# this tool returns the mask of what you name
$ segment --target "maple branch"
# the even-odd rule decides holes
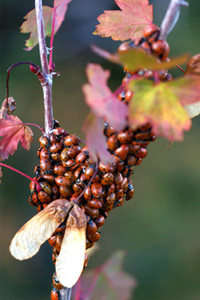
[[[178,20],[180,13],[180,7],[183,6],[187,6],[189,5],[186,1],[182,0],[171,0],[164,18],[162,24],[161,23],[161,28],[160,39],[166,39],[168,34],[172,31]]]
[[[36,17],[37,23],[38,38],[39,46],[40,58],[42,69],[42,75],[44,76],[45,80],[41,85],[42,85],[44,100],[44,108],[45,128],[45,132],[48,136],[53,128],[53,117],[52,96],[52,76],[49,71],[48,66],[47,52],[45,38],[44,24],[43,17],[42,0],[35,0]]]

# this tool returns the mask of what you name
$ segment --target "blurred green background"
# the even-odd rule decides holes
[[[133,179],[135,188],[135,195],[133,200],[126,202],[123,206],[112,211],[102,229],[102,234],[99,242],[100,250],[89,260],[89,268],[97,266],[107,259],[115,250],[126,249],[127,255],[124,264],[124,269],[136,278],[138,285],[134,292],[134,300],[195,300],[200,299],[200,176],[200,118],[195,118],[190,132],[186,133],[184,141],[180,143],[174,143],[171,148],[167,149],[168,141],[160,138],[150,145],[148,156],[139,167],[135,168]],[[115,51],[120,43],[92,35],[97,23],[97,18],[104,10],[116,8],[113,0],[102,0],[98,1],[86,0],[73,0],[69,7],[66,19],[55,38],[54,51],[54,61],[56,65],[56,71],[60,71],[61,77],[55,78],[53,89],[54,116],[69,133],[75,133],[84,138],[81,128],[84,120],[89,110],[85,105],[81,89],[82,85],[86,82],[85,67],[88,62],[100,63],[103,67],[111,69],[112,78],[108,81],[113,90],[119,85],[124,72],[117,66],[110,64],[93,54],[90,50],[90,45],[95,44],[111,52]],[[0,299],[9,300],[41,300],[48,299],[51,287],[51,276],[54,271],[54,267],[51,261],[51,248],[46,243],[35,257],[27,261],[20,262],[11,257],[8,249],[11,239],[19,228],[36,213],[34,208],[28,204],[29,190],[29,181],[4,167],[0,193]],[[24,17],[34,6],[34,1],[1,0],[1,37],[0,49],[1,53],[0,76],[0,92],[1,102],[6,96],[5,84],[7,68],[14,63],[22,61],[31,61],[39,65],[38,46],[30,52],[24,51],[24,43],[28,36],[20,33],[19,29]],[[43,114],[42,91],[37,78],[29,71],[28,66],[21,66],[11,72],[10,83],[10,93],[15,99],[17,103],[17,109],[16,114],[25,122],[39,123],[43,127]],[[171,49],[171,57],[187,52],[193,55],[200,52],[199,18],[200,10],[200,1],[189,1],[189,8],[182,8],[180,20],[168,39]],[[34,167],[38,162],[36,154],[40,132],[33,128],[35,136],[29,153],[19,146],[19,150],[7,162],[12,166],[32,176]],[[154,4],[154,23],[160,25],[169,1],[149,1]],[[53,1],[43,1],[47,5],[52,5]],[[182,74],[178,71],[175,76]]]

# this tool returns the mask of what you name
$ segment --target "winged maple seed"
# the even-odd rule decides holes
[[[51,203],[45,208],[26,223],[15,235],[9,248],[11,253],[16,259],[21,260],[28,259],[35,255],[39,250],[41,245],[47,240],[48,240],[61,223],[66,222],[66,229],[63,240],[60,253],[57,258],[56,265],[57,276],[60,282],[65,286],[69,288],[73,286],[77,281],[83,269],[85,253],[86,237],[86,220],[85,215],[77,205],[69,201],[61,199],[57,199]]]

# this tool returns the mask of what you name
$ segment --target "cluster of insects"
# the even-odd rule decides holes
[[[149,123],[139,127],[135,131],[127,126],[123,131],[118,132],[106,122],[104,125],[104,133],[107,143],[107,148],[113,158],[114,164],[106,165],[100,161],[93,163],[90,158],[87,146],[81,147],[82,142],[78,136],[74,134],[69,134],[61,127],[57,121],[54,121],[54,128],[49,136],[44,135],[39,138],[40,146],[37,153],[39,159],[39,163],[34,169],[35,178],[30,184],[31,195],[29,198],[29,203],[37,208],[38,213],[50,205],[55,201],[65,201],[79,207],[85,216],[86,226],[86,230],[85,249],[89,249],[100,239],[101,233],[101,228],[104,224],[109,212],[114,208],[122,205],[125,200],[130,200],[134,194],[134,189],[131,177],[135,166],[139,165],[147,155],[147,148],[148,144],[156,139],[156,138]],[[125,42],[120,46],[119,51],[125,51],[129,48],[140,48],[144,50],[148,53],[154,54],[160,61],[166,60],[169,52],[169,47],[166,41],[159,39],[160,29],[154,25],[149,25],[145,30],[142,38],[129,42]],[[55,230],[48,240],[49,244],[53,247],[52,259],[55,265],[60,253],[66,229],[66,219],[62,219],[64,220]],[[151,70],[140,70],[134,73],[125,70],[126,74],[122,81],[122,88],[132,75],[136,74],[141,77],[154,80],[154,72]],[[58,278],[55,272],[53,278],[53,288],[51,292],[51,300],[60,300],[60,291],[63,287]],[[119,101],[124,101],[128,106],[132,96],[132,92],[124,88],[118,94]],[[159,80],[165,81],[171,79],[170,74],[165,70],[158,72]],[[84,267],[87,267],[87,255],[85,255]]]

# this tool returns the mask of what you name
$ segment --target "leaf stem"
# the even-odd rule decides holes
[[[182,0],[171,0],[170,2],[167,10],[165,16],[161,25],[161,28],[160,39],[166,39],[168,35],[173,29],[177,22],[179,18],[180,12],[180,7],[183,6],[187,6],[189,5],[186,1]]]
[[[18,173],[23,176],[27,178],[31,181],[36,181],[34,182],[39,183],[31,177],[15,168],[8,165],[0,162],[0,166],[6,167],[7,168],[17,173]]]
[[[49,134],[53,128],[53,118],[52,97],[52,76],[49,72],[48,65],[47,52],[45,38],[44,24],[43,17],[42,0],[35,0],[36,18],[37,22],[38,38],[39,46],[40,58],[42,69],[42,75],[44,76],[45,80],[42,84],[43,93],[44,101],[44,111],[45,127],[45,131],[46,135],[50,135]]]
[[[50,71],[53,71],[54,70],[53,61],[53,50],[54,34],[55,29],[56,13],[56,8],[54,7],[53,17],[52,24],[51,38],[50,43],[50,48],[49,61],[49,65],[48,67]]]

